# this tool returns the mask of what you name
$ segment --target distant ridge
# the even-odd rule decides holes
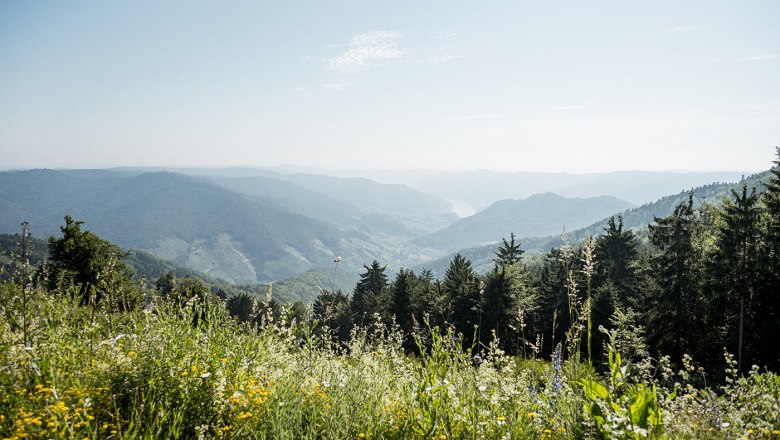
[[[463,218],[445,229],[414,240],[414,244],[441,249],[450,250],[478,245],[482,243],[499,241],[503,237],[507,237],[512,233],[519,237],[536,236],[547,236],[565,228],[574,229],[587,225],[605,216],[622,211],[633,206],[631,203],[612,197],[605,196],[588,198],[566,198],[553,193],[545,193],[531,196],[526,199],[518,200],[507,199],[496,202],[489,207],[469,217]]]
[[[703,185],[662,197],[653,202],[625,210],[615,214],[623,217],[625,227],[639,232],[640,237],[644,236],[645,228],[654,221],[654,217],[664,217],[670,215],[678,204],[687,201],[689,193],[693,193],[694,206],[698,207],[705,202],[719,204],[730,195],[731,190],[740,188],[743,184],[756,188],[758,192],[763,192],[765,182],[769,180],[770,170],[751,175],[736,183],[726,183],[716,182]],[[439,276],[443,276],[445,270],[456,251],[472,261],[475,267],[482,271],[487,270],[492,266],[496,247],[493,243],[489,245],[464,247],[452,252],[445,256],[417,266],[418,269],[424,267],[432,270]],[[525,257],[529,259],[563,245],[562,229],[546,237],[524,237],[516,233],[526,253]],[[587,226],[573,230],[566,228],[568,240],[571,244],[580,242],[590,235],[597,236],[603,232],[610,215]]]

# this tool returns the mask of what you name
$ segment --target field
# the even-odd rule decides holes
[[[442,438],[780,438],[780,376],[755,369],[743,378],[731,377],[723,388],[707,389],[693,366],[675,374],[660,362],[651,372],[633,375],[614,352],[611,374],[599,375],[585,364],[567,359],[559,349],[550,361],[508,357],[493,347],[484,347],[476,358],[455,335],[433,331],[421,343],[423,355],[405,353],[402,335],[379,324],[369,329],[355,330],[349,346],[335,346],[325,332],[295,322],[268,322],[260,329],[233,322],[220,304],[176,306],[152,298],[147,308],[109,315],[103,309],[80,306],[65,297],[27,290],[8,282],[0,288],[0,304],[3,320],[0,329],[0,438],[281,438]]]

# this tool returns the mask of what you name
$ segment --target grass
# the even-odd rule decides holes
[[[610,372],[602,378],[586,366],[561,359],[561,350],[552,362],[507,357],[494,346],[484,348],[476,358],[461,346],[456,334],[434,331],[424,345],[424,356],[405,354],[402,335],[379,324],[367,329],[355,329],[349,346],[337,346],[309,323],[269,322],[261,329],[233,322],[220,304],[180,309],[152,298],[147,307],[127,313],[112,313],[79,306],[64,296],[34,291],[22,305],[22,288],[11,283],[0,285],[0,438],[68,438],[85,439],[156,438],[390,439],[511,438],[780,438],[780,376],[755,369],[743,379],[733,375],[727,385],[716,390],[693,387],[695,367],[677,374],[657,368],[654,377],[632,377],[631,368],[616,359]],[[26,324],[28,340],[23,342],[22,323]],[[194,326],[194,313],[202,319]]]

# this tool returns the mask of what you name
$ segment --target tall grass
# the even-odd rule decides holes
[[[742,436],[780,438],[779,379],[775,374],[755,372],[714,393],[678,384],[679,396],[668,396],[675,385],[644,384],[641,392],[655,392],[660,423],[643,429],[624,412],[636,401],[626,365],[615,364],[626,385],[614,386],[604,379],[609,396],[602,398],[578,385],[588,367],[564,360],[560,347],[551,362],[508,357],[493,343],[476,357],[453,332],[433,329],[416,356],[405,354],[402,334],[381,324],[354,330],[349,345],[339,346],[309,323],[288,322],[285,315],[260,327],[233,322],[220,304],[179,307],[155,299],[145,308],[122,313],[96,313],[69,300],[70,296],[33,292],[25,305],[29,316],[28,341],[16,319],[23,288],[8,282],[0,290],[0,438],[115,438],[266,438],[271,439],[438,438],[566,438],[601,437],[736,438]],[[618,403],[618,409],[601,402],[600,424],[591,410],[601,400]]]

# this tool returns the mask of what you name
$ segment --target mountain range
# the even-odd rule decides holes
[[[524,188],[504,188],[491,198],[512,193],[516,196],[489,202],[483,210],[462,219],[453,212],[452,203],[440,195],[420,191],[442,173],[429,172],[388,172],[383,175],[386,180],[400,179],[412,183],[380,183],[360,176],[360,171],[346,177],[312,174],[317,170],[287,169],[175,169],[124,168],[105,170],[33,170],[0,172],[0,233],[18,234],[20,221],[29,221],[35,237],[57,236],[65,214],[85,222],[83,227],[123,247],[135,249],[232,283],[247,284],[276,282],[287,298],[307,297],[317,291],[311,285],[346,288],[362,270],[363,265],[376,259],[393,271],[399,267],[435,267],[459,250],[489,261],[496,243],[513,232],[531,253],[552,244],[565,225],[575,238],[581,229],[599,233],[605,218],[622,212],[629,228],[652,222],[652,215],[665,215],[663,210],[646,206],[630,209],[644,190],[661,191],[663,186],[640,173],[621,174],[622,188],[613,188],[609,196],[591,194],[609,186],[619,174],[588,177],[591,181],[578,189],[571,175],[517,174],[538,179]],[[506,180],[504,173],[478,173],[462,176],[465,183],[479,175],[482,183],[472,180],[470,185],[481,186],[457,194],[457,185],[447,191],[454,199],[486,204],[490,199],[477,197],[498,185],[495,174]],[[546,182],[550,185],[540,194],[517,197]],[[580,194],[577,198],[548,192],[553,187]],[[622,191],[630,193],[625,201],[613,194]],[[342,257],[339,264],[333,264],[336,256]],[[669,209],[670,202],[657,202]]]

